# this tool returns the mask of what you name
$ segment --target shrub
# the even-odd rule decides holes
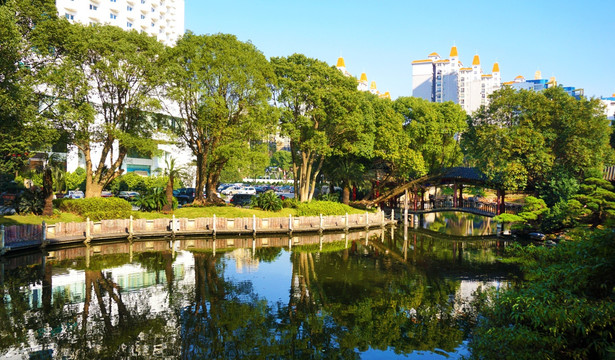
[[[167,200],[165,191],[161,188],[154,188],[139,196],[135,200],[135,204],[143,211],[161,211],[163,206],[167,204]]]
[[[531,281],[518,284],[509,289],[502,289],[488,297],[490,301],[484,302],[477,313],[477,324],[469,345],[473,359],[500,359],[504,353],[511,359],[603,359],[612,358],[613,340],[615,333],[615,306],[613,299],[615,260],[614,232],[610,229],[602,231],[583,230],[573,236],[575,241],[565,242],[552,249],[541,247],[517,247],[515,255],[520,256]]]
[[[279,211],[283,208],[282,201],[272,190],[270,190],[252,197],[251,202],[251,206],[260,208],[266,211]]]
[[[324,201],[335,202],[339,202],[340,194],[335,192],[333,193],[322,194],[318,196],[317,200]]]
[[[61,211],[74,213],[83,217],[88,217],[92,220],[96,221],[104,219],[108,219],[129,218],[132,210],[132,205],[126,200],[119,198],[112,197],[110,198],[96,198],[74,199],[60,199],[54,200],[54,204],[58,206]]]
[[[293,198],[287,198],[283,200],[282,199],[282,204],[283,208],[297,208],[299,204],[299,202],[297,199]]]
[[[17,206],[16,211],[20,214],[33,214],[38,215],[42,214],[44,205],[43,191],[39,188],[25,190],[16,201]]]
[[[297,216],[316,216],[320,214],[325,215],[342,215],[346,213],[356,213],[357,210],[347,205],[341,203],[325,201],[314,201],[307,203],[299,203],[297,207]]]

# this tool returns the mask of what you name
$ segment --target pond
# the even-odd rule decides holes
[[[467,353],[462,307],[471,299],[473,291],[481,285],[501,286],[518,275],[518,268],[497,262],[507,243],[499,238],[460,239],[459,228],[471,229],[473,235],[482,225],[471,227],[467,223],[489,222],[473,216],[463,223],[464,214],[450,214],[443,217],[424,218],[419,229],[388,229],[287,238],[193,239],[123,242],[69,248],[5,258],[1,263],[0,351],[1,358],[158,358],[317,358],[423,358],[434,359],[457,358]],[[444,234],[445,228],[455,235]]]

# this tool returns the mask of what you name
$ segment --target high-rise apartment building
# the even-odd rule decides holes
[[[65,16],[68,20],[88,25],[107,24],[114,25],[126,30],[136,30],[157,37],[158,40],[167,45],[173,45],[184,32],[184,0],[55,0],[59,16]]]
[[[501,77],[498,63],[494,63],[491,74],[484,74],[480,62],[479,56],[475,54],[471,67],[465,67],[459,59],[457,47],[453,45],[448,59],[442,59],[438,53],[432,53],[425,59],[412,61],[412,95],[434,102],[441,102],[452,101],[460,105],[469,114],[476,110],[482,105],[488,105],[488,96],[501,87]]]
[[[389,91],[382,93],[377,89],[376,81],[371,81],[368,86],[368,81],[367,76],[365,72],[362,72],[358,80],[357,90],[362,91],[368,91],[373,94],[378,96],[378,97],[382,98],[391,99]],[[336,64],[336,68],[341,71],[344,75],[350,77],[354,77],[346,69],[345,62],[343,57],[339,57]]]

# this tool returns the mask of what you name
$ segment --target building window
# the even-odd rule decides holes
[[[90,10],[94,10],[95,11],[97,10],[97,6],[92,4],[89,5]]]
[[[127,22],[127,28],[132,28],[132,23],[131,22]]]
[[[141,0],[141,4],[145,4],[145,0]]]
[[[134,9],[132,7],[128,5],[127,7],[127,11],[131,11]]]
[[[155,25],[152,21],[151,26],[152,27],[156,26]]]
[[[152,6],[151,11],[151,12],[155,12],[155,10]]]
[[[141,15],[141,19],[145,19],[145,15]]]
[[[114,3],[118,0],[110,0],[110,2],[114,2]]]
[[[74,15],[72,14],[66,13],[65,16],[66,19],[70,20],[74,20]]]
[[[118,16],[112,13],[110,13],[110,19],[116,19],[117,17]]]

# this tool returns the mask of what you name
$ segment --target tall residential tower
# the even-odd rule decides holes
[[[476,110],[482,105],[487,105],[489,94],[500,88],[501,78],[498,63],[494,63],[491,74],[483,74],[479,56],[474,56],[471,67],[464,67],[460,60],[456,46],[452,46],[448,59],[441,59],[439,54],[434,52],[428,55],[427,59],[412,61],[412,95],[434,102],[441,102],[452,101],[460,105],[469,114]]]
[[[69,20],[87,25],[106,24],[114,25],[126,30],[135,30],[154,36],[165,45],[173,45],[184,32],[184,0],[55,0],[59,16],[64,16]]]

